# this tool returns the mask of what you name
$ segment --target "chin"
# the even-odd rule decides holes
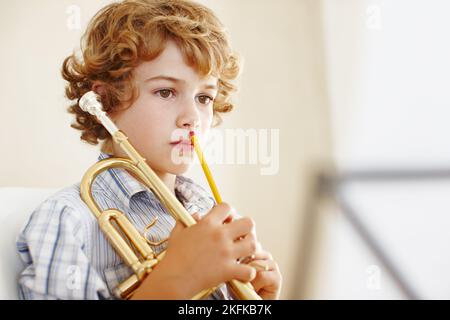
[[[192,166],[192,164],[190,163],[188,164],[174,164],[169,167],[166,172],[167,172],[174,175],[182,175],[188,171]]]

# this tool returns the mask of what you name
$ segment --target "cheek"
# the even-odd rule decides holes
[[[211,128],[212,123],[213,119],[213,109],[211,108],[201,114],[202,120],[201,118],[202,128],[203,130],[207,130]]]
[[[163,119],[163,115],[150,108],[146,108],[147,105],[136,104],[126,111],[126,112],[117,123],[119,128],[124,131],[129,138],[131,143],[137,146],[143,146],[143,145],[154,141],[163,134],[163,129],[162,125],[167,121]]]

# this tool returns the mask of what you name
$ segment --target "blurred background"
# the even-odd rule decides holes
[[[237,164],[211,163],[211,168],[224,200],[233,205],[241,215],[251,216],[256,221],[258,237],[264,248],[272,253],[283,274],[282,299],[367,299],[450,298],[450,232],[450,150],[447,143],[450,95],[450,46],[448,40],[450,1],[439,0],[201,0],[213,9],[227,28],[234,48],[243,57],[244,67],[235,101],[237,107],[217,130],[238,129],[263,131],[278,130],[279,136],[270,136],[280,144],[272,153],[280,165],[273,174],[261,174],[262,162]],[[85,171],[97,158],[100,149],[81,142],[77,131],[69,127],[73,120],[66,110],[69,103],[64,97],[64,82],[59,74],[63,59],[79,47],[79,41],[90,18],[109,1],[65,0],[19,1],[0,1],[0,35],[3,42],[0,54],[0,108],[2,119],[0,130],[1,156],[0,187],[61,188],[78,182]],[[200,169],[197,165],[188,175],[207,187]]]

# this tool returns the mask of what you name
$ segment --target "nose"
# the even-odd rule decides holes
[[[181,108],[180,107],[180,112],[177,118],[177,127],[189,130],[194,130],[198,128],[200,124],[199,112],[197,109],[196,104],[194,99],[186,99]]]

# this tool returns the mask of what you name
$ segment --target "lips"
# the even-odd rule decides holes
[[[172,145],[186,145],[191,146],[192,144],[193,143],[189,140],[178,140],[180,141],[171,142]]]
[[[183,135],[181,135],[177,138],[180,140],[175,141],[173,141],[169,144],[174,145],[182,145],[193,146],[193,143],[191,139],[195,134],[195,132],[194,131],[190,131],[189,134],[189,136],[187,137]]]

